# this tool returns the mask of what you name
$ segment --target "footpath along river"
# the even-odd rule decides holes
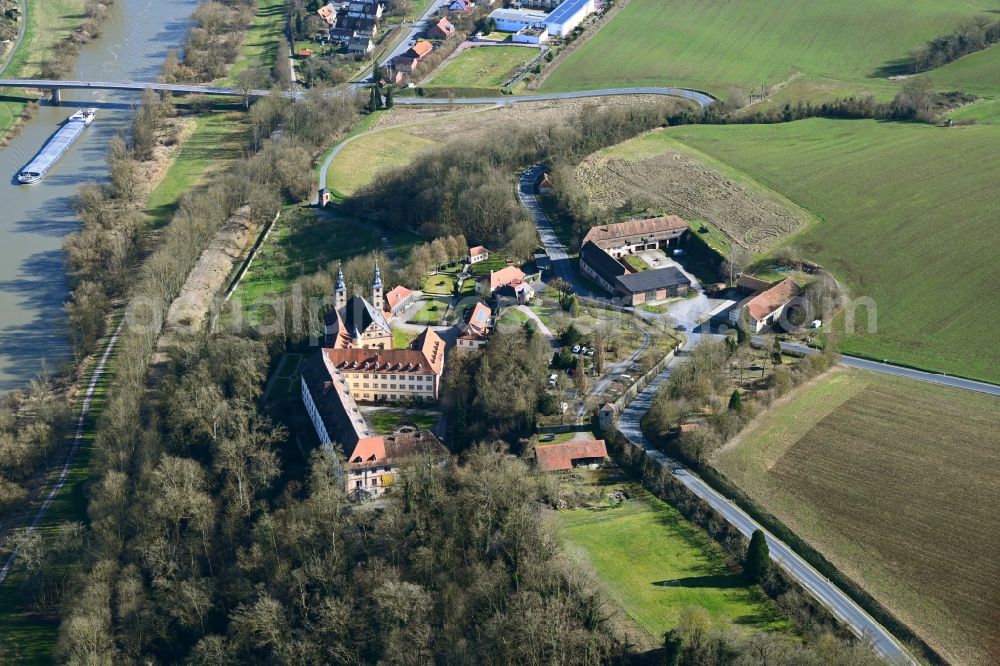
[[[6,148],[0,149],[0,394],[22,386],[39,373],[44,363],[53,368],[71,356],[64,307],[68,292],[62,247],[64,237],[78,228],[72,200],[83,182],[107,179],[106,148],[116,132],[127,130],[132,108],[141,101],[138,93],[113,93],[105,91],[63,91],[61,107],[45,103]],[[115,0],[100,37],[84,47],[69,79],[117,81],[155,81],[168,50],[181,47],[197,0]],[[32,185],[18,185],[15,175],[28,163],[69,115],[85,106],[98,108],[96,120],[51,170],[42,182]]]

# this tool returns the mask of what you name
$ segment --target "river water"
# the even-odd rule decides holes
[[[78,227],[71,201],[83,182],[106,179],[105,154],[110,137],[127,128],[132,107],[140,101],[139,93],[113,93],[105,91],[63,91],[61,107],[45,104],[6,148],[0,149],[0,394],[23,385],[40,371],[45,363],[51,369],[71,357],[63,306],[68,292],[62,248],[63,238]],[[70,79],[116,81],[155,81],[168,49],[180,47],[197,0],[115,0],[100,38],[83,48]],[[15,177],[70,114],[81,107],[98,107],[96,120],[39,184],[18,185]]]

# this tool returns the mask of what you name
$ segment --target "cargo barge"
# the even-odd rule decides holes
[[[93,121],[97,111],[94,107],[75,112],[55,134],[36,156],[17,176],[19,183],[29,184],[39,182],[53,166]]]

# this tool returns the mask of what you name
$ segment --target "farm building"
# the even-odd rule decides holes
[[[670,297],[686,296],[691,284],[690,280],[676,267],[666,267],[658,269],[633,273],[617,277],[613,292],[615,296],[621,298],[624,303],[634,306],[647,302],[663,300]]]
[[[609,293],[614,291],[617,278],[629,274],[628,269],[620,262],[594,243],[588,241],[580,248],[580,268],[583,274],[596,283]]]
[[[536,462],[540,471],[547,472],[568,470],[578,466],[602,463],[608,456],[604,440],[589,440],[585,441],[573,441],[556,444],[535,446]]]
[[[548,15],[544,12],[533,10],[502,9],[493,10],[489,16],[496,24],[498,31],[509,32],[515,33],[525,28],[541,25],[544,23]]]
[[[564,37],[574,30],[585,18],[596,11],[594,0],[565,0],[553,11],[549,15],[545,22],[548,34],[555,37]]]
[[[731,324],[736,325],[742,312],[747,311],[751,329],[754,333],[758,333],[768,326],[777,323],[789,304],[804,292],[791,278],[787,278],[772,286],[749,296],[739,303],[730,311],[729,318]]]
[[[583,243],[593,242],[617,259],[640,250],[653,249],[666,249],[677,244],[687,231],[688,227],[684,220],[676,216],[663,216],[663,217],[629,220],[624,222],[592,227],[584,237]]]

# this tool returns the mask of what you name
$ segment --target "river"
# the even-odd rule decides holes
[[[61,107],[45,104],[6,148],[0,149],[0,394],[24,385],[46,365],[52,369],[71,357],[64,307],[68,292],[62,247],[64,237],[78,228],[72,201],[82,182],[106,179],[105,154],[111,136],[127,128],[133,106],[139,102],[139,94],[98,91],[63,91]],[[155,81],[168,50],[180,47],[197,0],[115,0],[100,38],[85,46],[69,79],[113,81]],[[96,120],[39,184],[18,185],[15,177],[70,114],[81,107],[98,107]]]

